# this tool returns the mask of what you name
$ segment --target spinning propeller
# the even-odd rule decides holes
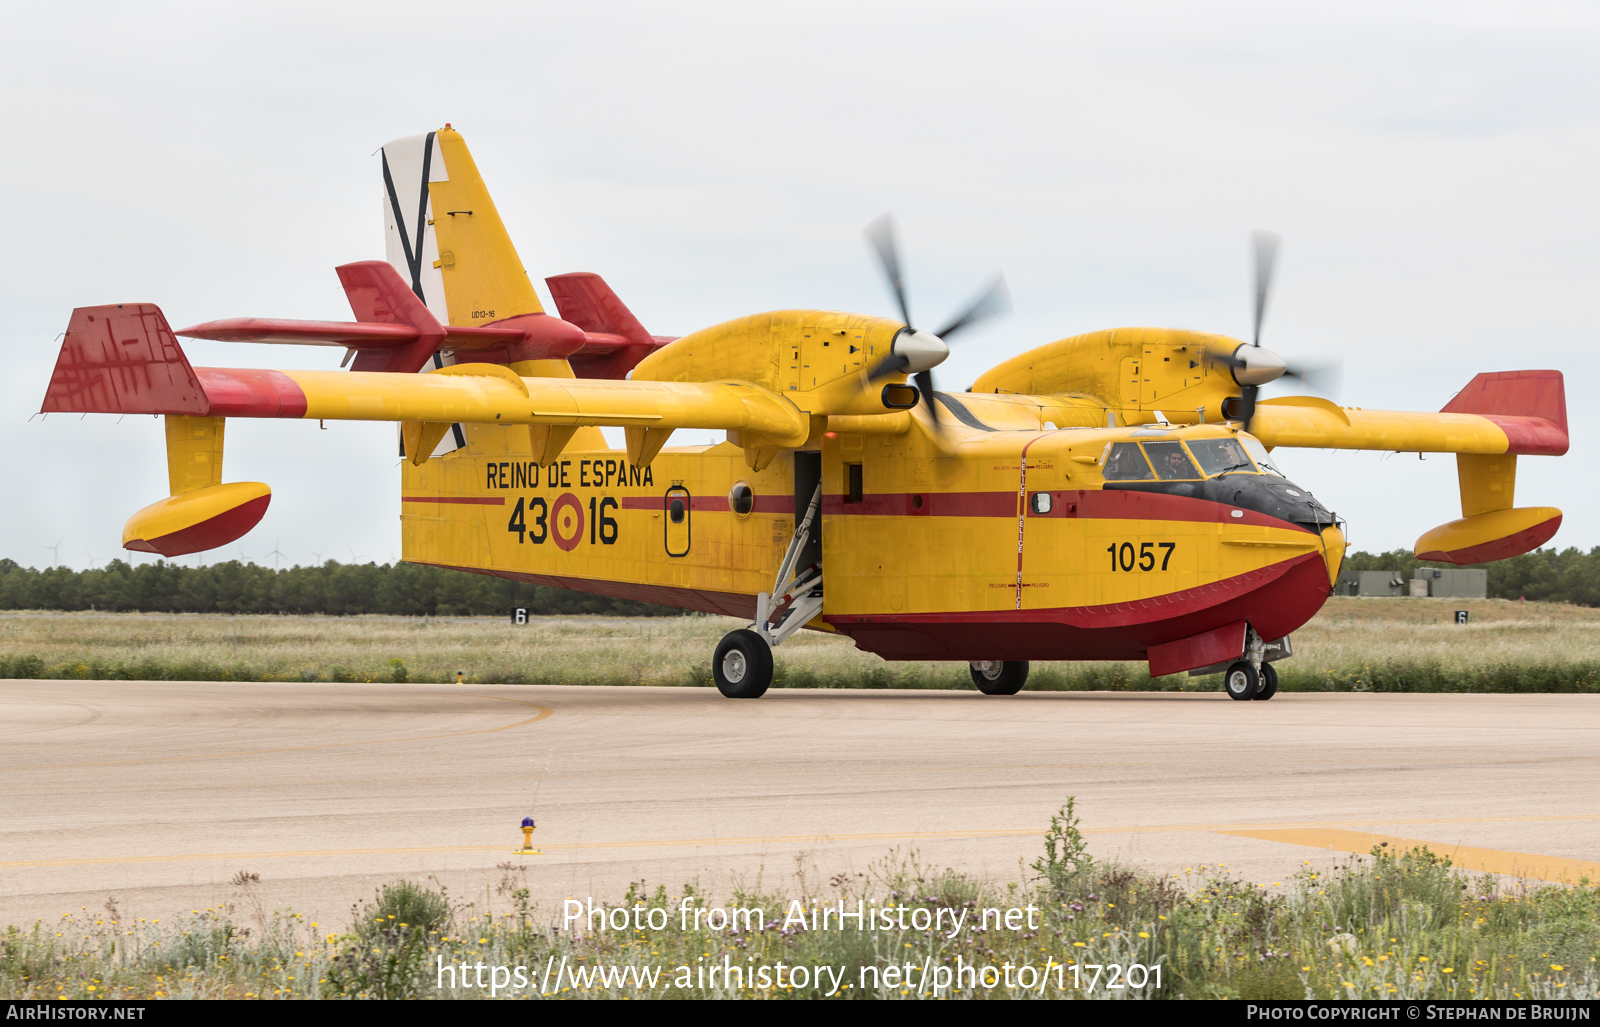
[[[947,343],[951,336],[988,317],[1010,312],[1010,300],[1003,276],[997,276],[993,283],[940,331],[931,334],[913,328],[891,215],[886,214],[867,226],[865,233],[876,250],[907,328],[896,336],[890,353],[868,376],[869,383],[897,373],[912,373],[922,401],[926,401],[935,431],[941,431],[933,398],[934,386],[931,369],[948,357]]]
[[[1255,280],[1255,296],[1252,341],[1250,346],[1240,345],[1229,354],[1216,349],[1208,354],[1215,361],[1229,367],[1235,380],[1242,388],[1240,397],[1227,414],[1229,419],[1241,421],[1244,430],[1248,431],[1255,412],[1260,386],[1282,378],[1296,378],[1308,387],[1323,392],[1337,392],[1340,364],[1289,364],[1276,354],[1260,347],[1260,337],[1273,279],[1280,237],[1274,233],[1258,230],[1252,233]]]

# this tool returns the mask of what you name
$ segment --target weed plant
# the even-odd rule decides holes
[[[258,877],[240,872],[241,901],[167,921],[125,920],[112,900],[101,914],[65,914],[57,923],[7,928],[0,938],[0,993],[9,998],[384,998],[489,997],[473,978],[439,973],[439,965],[525,966],[530,985],[499,988],[498,997],[536,997],[550,967],[565,966],[550,994],[564,998],[668,997],[817,998],[825,987],[666,986],[679,966],[772,964],[844,966],[846,972],[835,998],[932,998],[929,990],[880,977],[863,989],[859,966],[952,965],[1003,967],[1080,966],[1078,987],[1024,989],[1017,974],[1009,984],[951,986],[940,997],[1177,998],[1597,998],[1600,953],[1600,888],[1592,883],[1540,884],[1465,874],[1425,848],[1396,853],[1381,847],[1322,872],[1307,866],[1287,881],[1256,886],[1204,865],[1166,878],[1087,858],[1070,801],[1051,821],[1042,854],[1022,880],[1002,883],[920,865],[914,853],[893,854],[863,873],[825,879],[802,861],[788,886],[736,889],[725,904],[766,910],[766,923],[683,930],[675,913],[664,930],[564,931],[558,913],[530,905],[526,864],[502,863],[505,910],[452,902],[444,889],[415,881],[395,881],[352,910],[350,923],[338,931],[289,911],[266,912],[255,899]],[[810,931],[782,925],[782,912],[796,898],[806,907],[864,899],[872,907],[968,914],[966,930]],[[688,884],[675,893],[637,881],[615,903],[625,909],[710,904]],[[1040,909],[1036,927],[972,929],[980,909],[1029,905]],[[1113,963],[1122,971],[1134,963],[1162,971],[1138,987],[1107,988]],[[1105,968],[1094,988],[1087,987],[1092,966]],[[660,970],[654,988],[638,985],[653,969]]]
[[[459,670],[470,683],[712,686],[709,656],[722,635],[742,622],[712,615],[657,618],[549,617],[514,626],[509,619],[106,614],[0,614],[0,678],[431,683],[454,682]],[[1486,601],[1333,598],[1294,638],[1296,656],[1277,665],[1283,691],[1380,692],[1600,692],[1600,610],[1551,604]],[[887,662],[858,650],[843,636],[803,630],[776,651],[774,688],[972,689],[965,663]],[[1118,691],[1216,691],[1221,676],[1150,678],[1144,663],[1044,662],[1031,667],[1029,690]],[[1453,624],[1457,606],[1472,614],[1469,626]]]

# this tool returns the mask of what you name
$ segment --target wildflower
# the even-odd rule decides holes
[[[1138,933],[1140,938],[1150,938],[1148,932],[1142,931]]]

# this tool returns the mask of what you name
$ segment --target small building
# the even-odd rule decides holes
[[[1410,584],[1411,595],[1422,597],[1468,599],[1482,599],[1487,597],[1487,571],[1483,569],[1451,568],[1421,568],[1416,570]]]
[[[1368,597],[1396,597],[1404,595],[1405,582],[1400,572],[1388,571],[1347,571],[1340,575],[1335,591],[1337,595]]]

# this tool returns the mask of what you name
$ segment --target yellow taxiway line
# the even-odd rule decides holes
[[[1453,818],[1421,818],[1341,822],[1337,824],[1210,824],[1085,828],[1083,834],[1134,834],[1174,832],[1211,832],[1363,853],[1381,841],[1413,847],[1427,845],[1452,856],[1458,866],[1548,880],[1574,880],[1586,873],[1593,879],[1600,878],[1600,864],[1484,849],[1444,848],[1435,843],[1341,830],[1345,827],[1390,824],[1455,824],[1600,821],[1600,814],[1587,815]],[[587,850],[814,844],[867,841],[1018,837],[1039,837],[1039,828],[1017,829],[885,832],[708,838],[687,838],[578,842],[540,842],[545,852]],[[505,842],[496,844],[146,855],[135,855],[0,862],[0,868],[11,869],[64,866],[228,860],[511,851]],[[1547,870],[1564,876],[1544,876]],[[1471,854],[1458,860],[1455,853]]]
[[[1375,847],[1384,846],[1397,853],[1426,846],[1434,854],[1449,857],[1453,865],[1464,869],[1557,882],[1576,883],[1581,879],[1600,880],[1600,863],[1527,853],[1437,843],[1414,839],[1331,828],[1292,828],[1288,829],[1234,830],[1218,832],[1223,834],[1365,855]]]
[[[7,772],[30,770],[48,770],[179,762],[337,748],[377,745],[467,736],[508,730],[543,720],[553,715],[555,711],[547,706],[522,700],[496,696],[466,695],[470,697],[516,704],[540,710],[536,716],[498,727],[416,736],[300,746],[164,757],[145,758],[71,764],[28,766],[7,768]],[[433,693],[458,697],[466,693]]]

